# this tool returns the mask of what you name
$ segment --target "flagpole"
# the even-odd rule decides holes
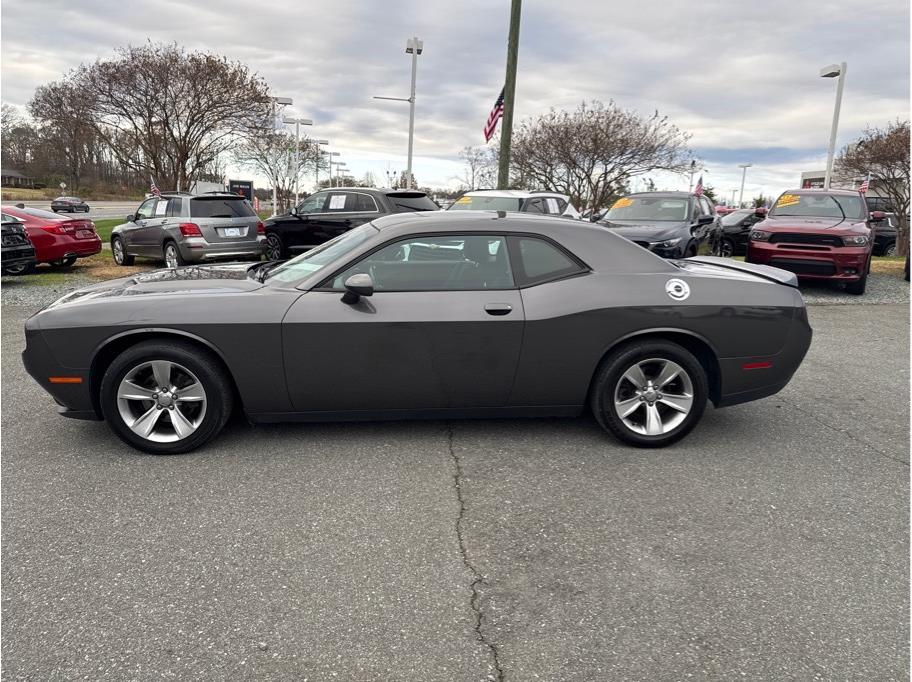
[[[508,45],[503,118],[501,124],[501,138],[498,175],[498,189],[506,189],[509,185],[509,170],[511,147],[511,142],[515,94],[518,46],[521,12],[521,0],[512,0]]]

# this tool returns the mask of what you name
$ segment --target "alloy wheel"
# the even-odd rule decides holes
[[[112,246],[113,254],[115,261],[119,264],[123,264],[125,254],[123,244],[119,238],[114,240]]]
[[[883,256],[888,257],[892,257],[896,256],[896,247],[895,243],[889,245],[883,252]]]
[[[182,365],[168,360],[154,360],[144,362],[134,367],[125,374],[118,387],[117,394],[117,404],[120,417],[128,428],[143,439],[159,443],[170,443],[182,440],[193,434],[201,425],[206,414],[207,398],[203,385],[195,374]]]
[[[174,244],[168,244],[165,248],[165,263],[168,268],[175,268],[179,267],[177,248]]]
[[[694,391],[692,379],[682,366],[670,360],[659,358],[652,358],[639,361],[626,370],[617,383],[614,393],[614,408],[618,416],[627,428],[640,435],[657,436],[667,434],[679,426],[690,413],[694,403]]]
[[[270,261],[282,260],[282,246],[280,237],[271,233],[267,235],[266,244],[266,259]]]

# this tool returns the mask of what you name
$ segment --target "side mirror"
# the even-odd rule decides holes
[[[126,217],[126,221],[130,223],[134,222],[135,217],[134,214],[130,214]]]
[[[290,208],[289,213],[291,215],[297,215],[297,208],[298,207],[294,206]]]
[[[702,226],[703,225],[707,225],[711,224],[715,222],[715,217],[711,216],[700,216],[698,219],[697,224]]]
[[[883,222],[886,218],[886,214],[882,211],[872,211],[870,215],[870,222]]]
[[[372,278],[367,273],[358,273],[350,276],[344,283],[346,291],[341,298],[343,302],[349,304],[356,303],[362,296],[369,297],[373,295],[374,289]]]

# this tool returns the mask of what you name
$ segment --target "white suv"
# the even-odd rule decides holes
[[[569,196],[554,192],[538,191],[534,192],[515,190],[476,190],[467,192],[454,202],[447,210],[498,210],[512,212],[522,212],[565,217],[579,220],[581,214],[571,202]]]

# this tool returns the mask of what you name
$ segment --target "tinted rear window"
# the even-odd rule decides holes
[[[249,204],[243,197],[233,198],[219,197],[217,198],[195,198],[190,200],[190,216],[202,218],[220,218],[253,217],[257,215]]]
[[[423,194],[415,193],[405,194],[388,194],[387,197],[393,205],[395,212],[434,211],[439,210],[439,207],[430,198]]]

